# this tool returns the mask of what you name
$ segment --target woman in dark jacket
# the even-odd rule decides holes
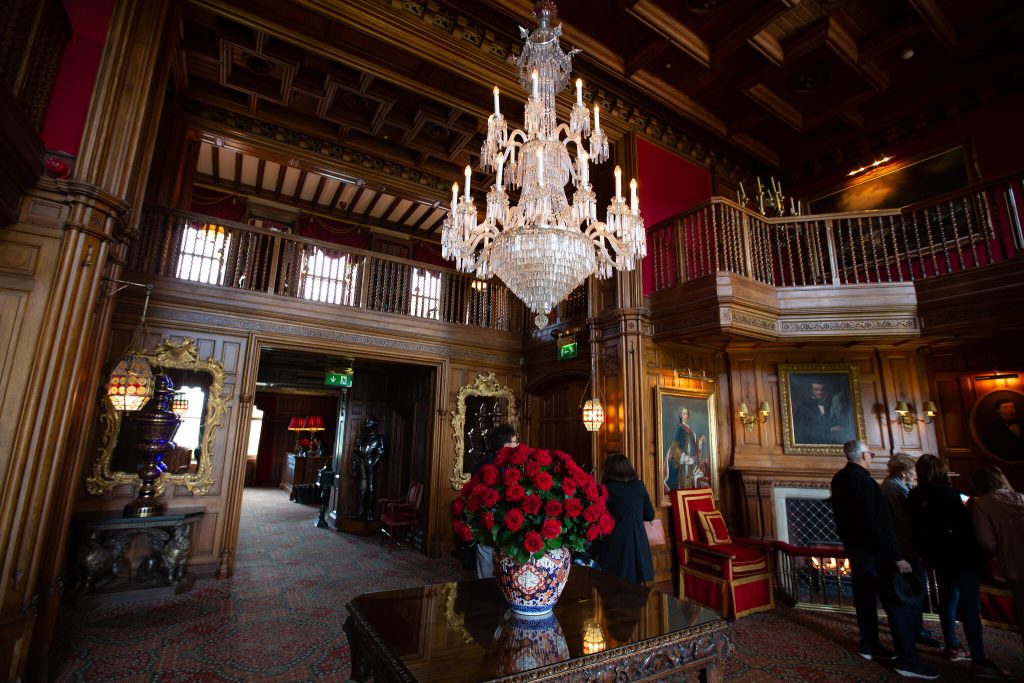
[[[947,658],[952,661],[968,659],[958,638],[956,618],[958,607],[970,651],[972,675],[989,678],[1004,678],[1007,674],[985,657],[980,616],[980,591],[984,554],[977,540],[970,515],[957,492],[949,483],[947,465],[934,455],[924,453],[916,463],[918,486],[909,493],[912,527],[917,548],[930,567],[935,570],[938,583],[940,622],[945,641]]]
[[[644,484],[639,480],[633,467],[623,454],[613,454],[606,461],[602,482],[608,489],[607,507],[616,524],[611,535],[595,542],[593,549],[594,557],[602,569],[636,583],[652,580],[654,575],[652,556],[643,523],[654,519],[655,512]]]

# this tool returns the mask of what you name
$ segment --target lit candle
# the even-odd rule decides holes
[[[594,111],[595,131],[600,129],[599,106],[595,104],[594,107]]]
[[[502,181],[503,179],[503,173],[504,155],[499,155],[497,163],[497,173],[496,184],[499,190],[503,185]]]
[[[537,158],[537,180],[539,186],[543,186],[544,176],[543,149],[538,149],[536,154]]]
[[[621,195],[621,170],[619,166],[616,166],[614,171],[615,181],[615,197],[620,199]]]
[[[471,168],[468,164],[465,168],[465,197],[467,204],[470,200],[470,194],[471,172]]]
[[[453,210],[457,204],[458,187],[458,183],[456,182],[452,184],[452,200],[451,204]]]
[[[532,95],[534,100],[538,99],[539,95],[538,79],[539,75],[537,70],[532,71]]]
[[[635,216],[638,212],[638,204],[637,185],[637,181],[634,177],[630,182],[631,194],[631,211]]]
[[[582,79],[577,78],[576,83],[576,88],[577,106],[581,107],[583,106],[582,95]]]
[[[496,85],[493,89],[494,108],[494,112],[496,116],[500,116],[499,95],[499,89]]]
[[[791,215],[796,215],[796,211],[794,199],[793,197],[790,197],[790,209]]]

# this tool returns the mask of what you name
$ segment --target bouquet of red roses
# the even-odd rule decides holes
[[[480,468],[465,485],[452,506],[454,533],[463,540],[490,546],[522,563],[531,557],[538,559],[550,550],[563,547],[578,553],[585,550],[586,544],[610,533],[614,527],[614,520],[606,509],[608,491],[576,464],[569,455],[557,450],[551,452],[522,444],[516,447],[505,447],[498,452],[493,462]]]

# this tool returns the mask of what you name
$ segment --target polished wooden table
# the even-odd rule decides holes
[[[522,619],[508,611],[494,579],[473,580],[360,595],[347,605],[350,615],[344,624],[352,652],[352,678],[356,680],[393,681],[648,681],[698,669],[702,681],[721,681],[730,645],[731,628],[715,613],[696,604],[632,584],[598,570],[573,565],[568,583],[551,617],[544,619]]]

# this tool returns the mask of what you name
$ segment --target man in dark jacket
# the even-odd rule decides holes
[[[892,584],[895,572],[911,575],[912,567],[897,552],[889,508],[880,486],[870,475],[869,466],[874,455],[864,441],[852,440],[843,444],[848,463],[836,474],[831,482],[833,510],[838,534],[842,540],[850,563],[855,606],[861,639],[860,654],[866,659],[896,659],[896,673],[904,677],[936,679],[939,674],[921,663],[915,647],[915,631],[910,605],[896,597]],[[888,617],[896,654],[882,647],[878,638],[877,601],[879,597]]]

